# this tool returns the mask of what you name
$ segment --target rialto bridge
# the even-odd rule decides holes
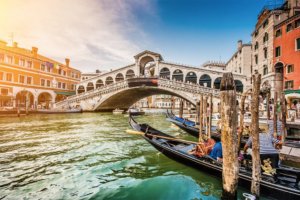
[[[65,100],[55,104],[55,108],[63,108],[79,106],[85,111],[108,111],[116,108],[127,109],[137,101],[148,96],[159,94],[166,94],[176,96],[184,99],[195,105],[201,94],[207,95],[211,94],[217,99],[219,95],[219,89],[222,77],[225,72],[224,68],[217,69],[209,66],[203,67],[195,67],[165,62],[160,54],[148,51],[145,51],[135,56],[135,63],[94,77],[83,81],[76,85],[76,95],[69,97]],[[250,81],[246,76],[238,74],[233,74],[235,81],[237,92],[242,92],[250,86]]]

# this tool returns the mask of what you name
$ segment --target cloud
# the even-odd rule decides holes
[[[96,69],[107,69],[120,67],[134,62],[133,56],[140,51],[144,50],[141,46],[143,40],[147,40],[147,34],[143,32],[134,14],[136,9],[142,10],[145,14],[154,15],[153,6],[146,0],[47,0],[0,0],[0,39],[8,40],[8,35],[14,33],[14,40],[18,42],[20,46],[30,49],[33,46],[37,46],[40,53],[46,56],[57,60],[63,62],[65,57],[70,57],[71,61],[71,65],[83,71],[93,71]]]

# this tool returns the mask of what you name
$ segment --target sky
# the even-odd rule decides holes
[[[63,63],[66,57],[70,58],[72,66],[84,72],[92,72],[97,69],[104,70],[116,69],[134,63],[133,56],[145,50],[153,51],[161,54],[165,61],[190,65],[199,67],[207,61],[221,61],[226,62],[236,50],[238,40],[243,40],[244,44],[251,41],[251,33],[254,28],[258,14],[265,5],[279,2],[283,0],[0,0],[0,39],[8,42],[15,41],[21,47],[30,49],[34,46],[38,47],[40,54]]]

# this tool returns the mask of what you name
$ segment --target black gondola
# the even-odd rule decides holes
[[[193,136],[198,138],[199,136],[199,128],[197,128],[195,122],[185,119],[175,116],[171,111],[170,113],[167,109],[167,120],[179,127],[181,129]],[[212,131],[211,135],[214,136],[218,136],[221,134],[216,133],[217,129],[217,127],[213,125],[211,129]],[[244,147],[245,143],[246,144],[248,137],[244,135],[241,141],[241,147]],[[203,133],[205,133],[205,130],[203,130]]]
[[[201,158],[194,155],[189,154],[188,152],[195,147],[195,144],[186,143],[178,141],[174,141],[169,139],[162,139],[154,135],[172,138],[175,138],[159,131],[146,124],[138,124],[130,115],[129,119],[129,123],[132,128],[136,130],[145,133],[141,136],[154,147],[168,157],[175,160],[183,163],[189,166],[197,167],[195,169],[201,170],[217,176],[222,178],[222,164],[208,156],[201,157]],[[299,186],[300,176],[300,169],[288,167],[281,167],[277,169],[277,173],[275,179],[274,177],[262,174],[262,178],[260,183],[261,187],[261,193],[265,195],[280,199],[300,199],[300,190]],[[240,167],[239,178],[239,185],[240,185],[250,189],[252,177],[251,170],[244,167]]]

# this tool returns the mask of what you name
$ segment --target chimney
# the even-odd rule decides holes
[[[69,67],[70,61],[70,59],[69,58],[65,58],[66,67]]]
[[[18,47],[18,43],[17,42],[13,42],[13,47],[16,48]]]
[[[34,57],[37,57],[38,48],[36,47],[32,47],[32,53]]]
[[[238,50],[240,50],[241,49],[243,44],[241,39],[240,41],[239,39],[238,44]]]

